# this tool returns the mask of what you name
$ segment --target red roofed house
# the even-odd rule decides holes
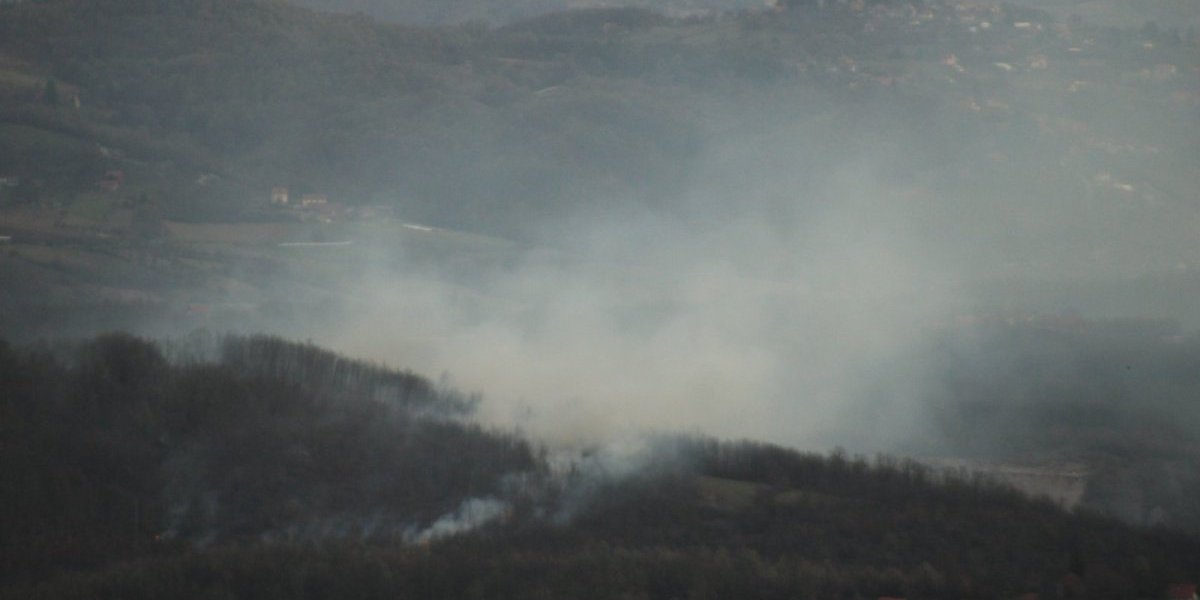
[[[312,193],[302,194],[301,203],[302,208],[318,207],[327,204],[329,201],[327,196],[323,194]]]
[[[97,184],[102,189],[106,191],[113,192],[119,189],[125,180],[125,175],[123,171],[119,170],[109,170]]]
[[[271,197],[270,204],[276,206],[286,206],[289,202],[288,188],[283,186],[274,186],[271,191]]]
[[[1197,593],[1197,584],[1193,583],[1182,583],[1178,584],[1172,584],[1168,586],[1167,593],[1168,600],[1198,600]]]

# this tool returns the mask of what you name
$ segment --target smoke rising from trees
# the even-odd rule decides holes
[[[870,167],[864,165],[790,191],[795,203],[808,206],[796,223],[776,221],[764,198],[782,193],[785,183],[750,184],[733,198],[697,198],[692,206],[723,204],[721,218],[687,210],[682,217],[650,210],[581,219],[545,238],[542,253],[527,251],[505,269],[462,283],[432,272],[393,273],[371,268],[354,292],[348,319],[333,326],[329,341],[337,349],[430,374],[447,373],[459,387],[485,393],[481,414],[491,423],[520,426],[556,442],[595,440],[631,430],[671,428],[768,439],[810,447],[827,447],[844,438],[847,417],[861,433],[869,418],[849,412],[878,369],[886,369],[892,355],[911,347],[930,325],[960,302],[955,280],[918,236],[909,217],[899,211],[895,194],[873,182]],[[892,397],[873,403],[879,437],[901,436],[907,398]],[[913,394],[922,386],[918,373],[893,374],[908,379],[895,386]],[[862,435],[858,441],[878,449],[885,442]]]

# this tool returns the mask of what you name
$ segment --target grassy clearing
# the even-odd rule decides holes
[[[767,485],[707,476],[698,477],[697,483],[701,498],[708,504],[717,508],[736,511],[748,508],[760,494],[767,490]]]
[[[773,500],[777,505],[788,506],[799,506],[816,507],[833,505],[844,500],[831,495],[801,490],[788,490],[776,495]]]
[[[37,160],[54,160],[61,157],[83,154],[91,154],[95,151],[90,143],[81,139],[29,126],[0,123],[0,151],[18,152],[22,155]]]
[[[118,197],[110,195],[97,193],[85,193],[77,196],[74,202],[70,204],[67,210],[66,221],[67,225],[79,227],[87,227],[91,226],[102,227],[111,223],[121,210],[121,203]]]
[[[197,223],[165,222],[166,233],[172,240],[182,243],[197,243],[255,245],[273,244],[287,241],[303,230],[301,225],[285,223]]]
[[[32,92],[44,85],[44,79],[33,76],[25,72],[10,69],[0,68],[0,89],[6,88],[13,91]]]
[[[724,510],[737,511],[747,509],[758,499],[771,492],[771,488],[764,484],[747,482],[707,476],[698,477],[697,483],[701,497],[705,503],[712,507]],[[770,495],[770,501],[780,506],[798,506],[817,507],[835,504],[844,500],[831,495],[796,489],[789,489]]]

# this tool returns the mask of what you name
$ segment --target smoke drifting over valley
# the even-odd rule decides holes
[[[866,167],[841,173],[814,195],[837,200],[823,203],[797,196],[797,201],[821,206],[796,223],[773,222],[763,206],[763,190],[748,187],[733,197],[695,201],[732,206],[717,218],[689,211],[684,218],[648,210],[614,217],[592,216],[585,224],[556,229],[536,251],[518,252],[511,264],[463,284],[434,273],[383,273],[374,268],[352,289],[348,321],[337,323],[329,343],[340,350],[431,374],[448,373],[456,386],[485,394],[482,412],[491,423],[516,425],[558,442],[603,438],[632,429],[685,429],[820,448],[838,443],[851,428],[865,434],[861,442],[878,449],[888,437],[906,434],[898,425],[912,415],[907,396],[877,401],[871,415],[849,413],[873,376],[913,345],[934,322],[963,304],[954,279],[897,208],[898,198],[872,183]],[[925,384],[918,373],[895,373],[909,393]],[[864,432],[878,418],[879,431]]]
[[[812,450],[883,451],[1001,461],[1085,461],[1101,481],[1132,481],[1147,459],[1173,475],[1199,464],[1194,424],[1200,282],[1198,55],[1194,8],[1159,1],[1147,13],[1180,20],[1133,22],[1119,3],[859,2],[674,2],[664,11],[598,7],[541,14],[552,2],[511,2],[496,10],[469,1],[445,11],[421,2],[0,2],[0,308],[0,333],[22,341],[122,329],[165,338],[199,329],[277,334],[426,376],[481,398],[470,418],[566,452],[664,429],[761,440]],[[415,543],[502,519],[509,499],[464,487],[466,491],[419,518],[387,516],[389,527]],[[1096,487],[1083,496],[1141,522],[1175,509],[1197,483],[1174,475],[1156,499],[1134,502]],[[183,513],[203,531],[208,481],[180,480]],[[397,19],[402,7],[421,13],[403,25],[343,13],[371,9]],[[1165,430],[1181,440],[1173,451],[1140,443]]]
[[[1183,0],[822,0],[439,0],[0,0],[0,507],[0,600],[36,598],[1141,598],[1190,595],[1200,574],[1200,168],[1200,10]]]

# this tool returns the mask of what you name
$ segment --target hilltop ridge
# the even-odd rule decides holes
[[[254,595],[261,598],[403,594],[419,588],[441,597],[466,597],[475,589],[514,598],[536,593],[591,597],[638,591],[652,598],[711,593],[722,596],[764,593],[802,598],[903,596],[927,598],[1006,597],[1049,588],[1068,575],[1094,598],[1155,597],[1168,584],[1194,577],[1200,549],[1195,537],[1133,529],[1110,520],[1064,510],[981,479],[946,478],[913,462],[881,457],[820,456],[752,442],[724,442],[696,436],[655,436],[591,448],[546,451],[513,434],[481,429],[459,419],[473,404],[418,377],[344,359],[314,347],[263,337],[194,338],[162,346],[125,335],[108,335],[51,352],[0,345],[0,384],[12,392],[0,400],[3,498],[12,518],[3,522],[0,598],[42,598]]]

